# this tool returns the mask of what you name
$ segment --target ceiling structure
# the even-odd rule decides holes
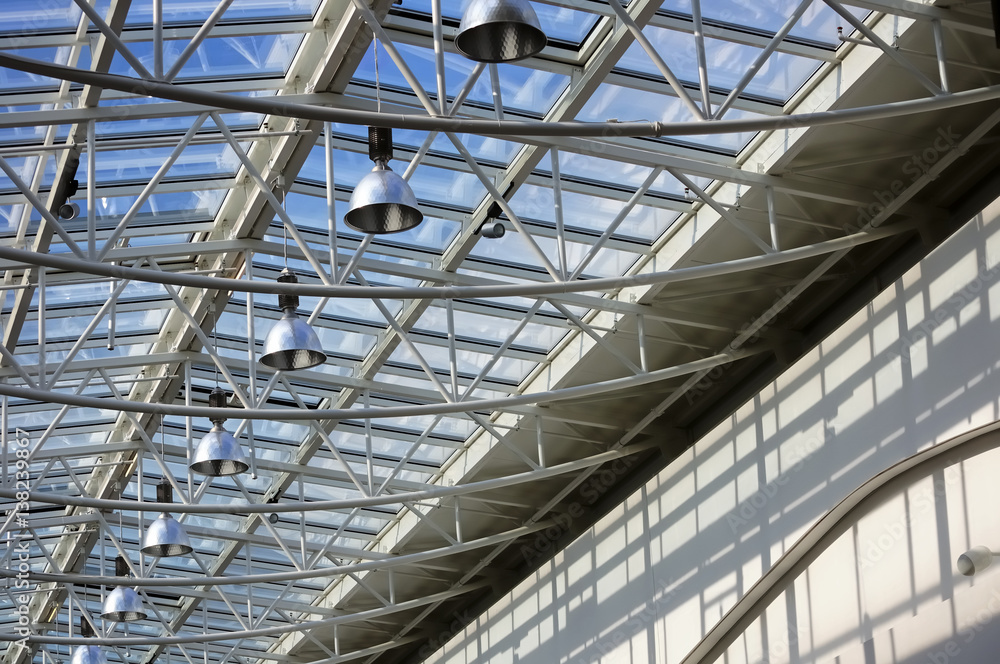
[[[472,63],[453,48],[463,7],[457,2],[331,0],[54,0],[39,7],[0,6],[0,161],[3,471],[5,585],[0,600],[3,664],[66,661],[81,642],[100,644],[109,662],[416,662],[726,414],[969,217],[982,197],[997,194],[1000,61],[987,2],[890,0],[735,2],[566,1],[534,4],[549,45],[530,59],[496,65]],[[369,169],[365,123],[395,127],[395,169],[412,185],[425,219],[414,231],[364,236],[342,222],[353,187]],[[277,293],[301,294],[300,313],[317,331],[328,360],[306,371],[274,371],[258,362],[266,333],[281,316]],[[189,470],[193,447],[223,413],[252,461],[247,473],[213,479]],[[173,486],[174,508],[195,549],[187,556],[153,558],[139,554],[143,533],[158,514],[156,487],[165,480]],[[120,584],[137,587],[149,617],[127,625],[99,619],[103,597]],[[226,412],[208,406],[216,385],[229,394]],[[301,283],[282,287],[274,280],[287,264]],[[81,210],[73,220],[56,216],[68,196]],[[32,492],[27,512],[17,510],[20,479]],[[133,578],[115,576],[117,555],[127,557]],[[486,222],[505,225],[501,239],[478,233]],[[29,593],[16,583],[24,551]],[[80,619],[93,622],[97,637],[81,638]]]

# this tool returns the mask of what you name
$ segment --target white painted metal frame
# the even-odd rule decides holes
[[[311,26],[290,20],[286,29],[303,37],[277,97],[231,97],[238,82],[174,85],[182,69],[212,35],[268,34],[266,27],[233,27],[224,20],[232,0],[219,1],[199,29],[169,27],[161,0],[153,0],[151,27],[123,29],[128,1],[101,17],[86,0],[73,0],[96,30],[102,54],[89,72],[0,53],[2,65],[85,84],[87,104],[0,115],[0,127],[44,126],[44,140],[0,147],[0,168],[17,190],[0,202],[24,204],[20,221],[0,251],[5,286],[17,297],[0,350],[4,422],[45,417],[29,457],[35,480],[64,490],[31,493],[32,503],[67,507],[66,516],[37,518],[28,530],[36,554],[30,579],[42,585],[28,608],[37,631],[94,613],[85,585],[136,585],[154,617],[124,633],[109,624],[90,642],[110,646],[118,661],[139,664],[174,651],[187,661],[290,661],[297,646],[323,653],[312,662],[375,661],[380,653],[420,640],[419,623],[445,603],[490,587],[490,565],[516,542],[556,524],[557,507],[605,465],[655,448],[636,439],[714,368],[775,350],[773,320],[855,248],[911,233],[931,211],[913,197],[1000,122],[1000,112],[989,115],[862,228],[846,228],[787,213],[775,198],[819,202],[852,211],[871,197],[862,187],[815,185],[805,178],[751,172],[732,157],[631,138],[796,130],[966,107],[1000,97],[1000,85],[955,89],[945,29],[984,35],[982,21],[907,1],[851,3],[931,26],[939,85],[879,35],[878,16],[862,22],[836,0],[825,2],[934,96],[884,105],[727,120],[749,84],[774,53],[804,54],[834,67],[839,58],[788,38],[810,3],[799,3],[776,34],[751,37],[712,25],[694,0],[690,22],[656,16],[653,2],[564,5],[599,14],[594,42],[581,50],[567,89],[539,120],[511,111],[501,68],[473,65],[456,95],[447,94],[453,31],[445,30],[440,0],[432,0],[427,45],[433,57],[427,72],[411,66],[398,45],[420,43],[421,36],[395,34],[388,3],[322,1]],[[453,231],[446,245],[431,249],[342,232],[336,199],[346,199],[340,152],[364,152],[363,142],[335,131],[334,122],[369,123],[428,131],[402,175],[416,185],[429,169],[468,176],[486,194],[448,210],[449,200],[420,200]],[[696,122],[574,122],[634,39]],[[272,295],[292,292],[310,300],[308,320],[332,338],[373,338],[326,368],[298,373],[269,372],[255,365],[257,337],[276,317]],[[795,270],[787,296],[744,322],[654,309],[641,298],[662,288],[781,268]],[[169,481],[179,502],[171,507],[198,543],[190,562],[134,560],[155,477]],[[197,430],[223,412],[235,419],[235,435],[248,435],[251,477],[196,481],[187,467]],[[748,248],[739,258],[658,271],[651,261],[688,221],[721,219]],[[188,241],[136,242],[173,231],[165,224],[144,235],[137,224],[165,196],[185,191],[218,195],[222,203]],[[377,114],[371,93],[343,94],[374,32],[408,86]],[[58,158],[56,181],[69,177],[68,157],[86,154],[87,219],[59,220],[41,194],[45,161]],[[711,89],[705,37],[754,43],[758,55],[724,97]],[[559,408],[654,385],[663,392],[645,415],[620,425]],[[292,181],[322,134],[323,222],[316,229],[286,210],[285,195],[312,197],[307,183]],[[143,185],[101,181],[100,154],[170,148]],[[477,231],[495,202],[530,257],[490,264]],[[648,24],[692,35],[698,80],[684,82],[641,29]],[[215,145],[234,158],[233,172],[183,184],[171,173],[196,147]],[[582,183],[570,166],[582,154],[645,169],[624,192],[604,182]],[[10,664],[63,656],[81,639],[40,632],[2,656]],[[164,137],[100,135],[99,123],[187,118],[183,132]],[[641,243],[621,230],[640,207],[675,212],[674,226]],[[567,203],[573,195],[616,201],[618,210],[593,231],[574,222]],[[555,368],[575,353],[611,358],[600,369],[608,377],[576,383]],[[527,183],[552,191],[552,223],[519,212],[518,189]],[[473,456],[519,464],[520,472],[450,483]],[[132,338],[120,318],[167,308],[155,339]],[[404,578],[418,567],[438,572],[449,588],[411,598]],[[241,407],[220,411],[199,404],[215,370]],[[289,235],[288,257],[310,273],[299,285],[275,284],[283,232]],[[59,297],[90,284],[106,286],[102,301],[79,302],[80,318],[59,312]],[[476,136],[520,143],[506,165],[477,157]],[[477,338],[459,323],[466,315],[509,321],[498,333]],[[101,106],[97,88],[173,101]],[[106,576],[105,541],[128,560],[135,579]],[[597,277],[607,253],[631,251],[637,259],[612,277]],[[533,490],[555,477],[566,481],[537,499],[520,502],[502,489]],[[259,130],[229,127],[228,110],[262,114]],[[97,216],[99,198],[129,197],[124,214]],[[762,191],[764,202],[757,215],[739,204],[739,188]],[[383,640],[355,648],[346,635],[361,624]],[[141,79],[106,74],[116,51]],[[379,605],[336,616],[357,592]],[[573,71],[544,52],[531,71]],[[534,329],[559,332],[550,347],[528,347]],[[352,299],[370,305],[369,320],[339,309]],[[39,167],[27,178],[12,163],[38,155]],[[532,365],[511,379],[500,368],[511,359]],[[168,41],[191,39],[172,63],[166,61]],[[171,610],[148,591],[153,587],[177,594]],[[411,552],[407,540],[429,534],[436,545]],[[611,433],[591,448],[580,445],[599,426]],[[466,101],[479,84],[489,88],[490,103]],[[156,426],[166,416],[171,441],[154,442]],[[719,336],[696,344],[675,327]],[[104,344],[131,349],[121,356],[97,357]],[[41,33],[27,38],[40,45],[70,43]],[[694,202],[665,192],[676,183],[694,194]],[[72,123],[66,144],[55,143],[56,126]],[[135,54],[144,41],[152,41],[151,64]],[[456,561],[472,550],[482,556],[470,567]],[[5,476],[0,498],[18,498]],[[104,511],[118,511],[120,535]],[[30,319],[38,330],[33,341],[23,330]],[[0,534],[13,534],[15,521],[7,518]],[[527,448],[519,437],[523,427],[532,431]],[[4,426],[4,463],[12,439]],[[490,533],[474,530],[489,515]],[[393,617],[418,608],[415,620]],[[551,171],[536,168],[547,154]]]

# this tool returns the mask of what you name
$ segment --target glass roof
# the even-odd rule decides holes
[[[510,122],[687,122],[715,114],[798,3],[703,1],[708,36],[696,38],[690,2],[629,3],[648,40],[679,79],[676,88],[603,2],[533,3],[550,45],[524,60],[483,67],[456,52],[453,40],[467,2],[444,0],[441,56],[435,55],[431,0],[375,3],[385,33],[376,44],[363,12],[350,2],[247,0],[164,2],[88,3],[117,32],[111,39],[73,0],[0,8],[0,54],[140,79],[144,70],[181,90],[274,101],[273,114],[206,105],[109,86],[100,87],[0,66],[0,231],[0,247],[78,260],[42,268],[20,256],[3,259],[4,408],[9,446],[24,438],[33,492],[132,501],[132,509],[31,506],[35,525],[25,531],[32,573],[52,572],[78,550],[77,566],[61,571],[93,577],[66,594],[39,588],[31,608],[36,635],[67,635],[83,609],[109,635],[122,636],[124,627],[98,618],[117,552],[125,551],[143,581],[174,578],[176,585],[139,585],[151,617],[128,627],[132,636],[240,633],[227,640],[107,648],[109,662],[143,664],[164,655],[248,664],[306,648],[302,634],[261,634],[263,628],[374,610],[450,592],[483,580],[483,551],[465,544],[541,523],[528,508],[548,503],[570,480],[548,473],[521,496],[518,487],[459,496],[461,484],[533,473],[618,450],[593,432],[623,428],[586,412],[589,402],[558,418],[523,395],[574,388],[645,374],[652,364],[704,360],[724,325],[707,314],[689,325],[672,314],[637,323],[647,304],[606,281],[665,269],[655,261],[694,249],[705,210],[732,215],[755,172],[740,169],[768,133],[751,130],[681,136],[572,136],[527,136],[506,128]],[[413,76],[425,97],[438,104],[438,76],[454,118],[497,122],[497,133],[396,128],[391,169],[406,179],[425,218],[413,230],[371,237],[344,223],[355,186],[371,169],[365,125],[290,117],[278,107],[284,100],[323,109],[378,110],[393,118],[429,114],[408,81]],[[841,19],[818,0],[736,94],[724,120],[758,120],[787,113],[810,81],[832,67]],[[315,332],[327,361],[300,371],[275,371],[259,362],[270,331],[284,321],[275,281],[286,266],[307,286],[350,287],[350,297],[303,292],[295,311]],[[216,386],[227,392],[227,428],[254,461],[246,474],[206,479],[187,467],[195,445],[215,426],[204,411]],[[218,513],[176,513],[195,546],[192,556],[155,559],[138,552],[157,506],[156,487],[172,482],[174,504],[219,506]],[[405,625],[406,615],[316,632],[320,649],[361,651]],[[36,641],[33,662],[69,657],[69,643]],[[254,576],[253,583],[204,586],[189,581],[198,576]],[[230,506],[296,504],[296,510],[240,512]],[[12,630],[10,596],[0,599],[0,630]],[[555,286],[542,297],[502,288]],[[484,236],[483,225],[500,223],[503,237]],[[311,510],[316,501],[342,501],[329,509]]]

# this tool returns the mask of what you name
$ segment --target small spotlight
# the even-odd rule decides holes
[[[485,238],[493,239],[497,239],[501,238],[505,235],[506,229],[502,223],[498,222],[484,221],[477,230],[476,233]]]
[[[68,202],[58,207],[58,216],[62,219],[69,220],[76,218],[80,212],[80,208],[78,204],[70,202]]]
[[[267,516],[268,520],[271,524],[276,524],[279,520],[279,515],[276,513],[271,513]]]
[[[976,546],[959,556],[957,563],[958,572],[966,576],[972,576],[982,571],[991,566],[994,556],[998,555],[985,546]]]

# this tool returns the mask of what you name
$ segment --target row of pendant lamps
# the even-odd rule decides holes
[[[455,41],[456,48],[467,57],[478,62],[494,63],[516,61],[538,53],[547,44],[536,15],[527,0],[473,0],[464,14]],[[414,195],[407,182],[388,167],[392,154],[391,128],[369,127],[369,156],[376,166],[360,180],[351,197],[345,223],[359,231],[371,234],[395,233],[415,228],[423,219]],[[307,369],[321,364],[326,358],[315,331],[296,314],[300,299],[296,295],[279,294],[279,307],[284,315],[266,336],[260,363],[273,369],[285,371]],[[212,419],[213,428],[198,444],[190,464],[191,471],[210,476],[232,475],[246,471],[250,467],[238,441],[223,426],[225,418]],[[143,554],[158,557],[186,555],[193,550],[183,526],[165,511],[147,528],[141,549]],[[120,622],[143,620],[147,617],[139,595],[129,586],[117,586],[107,597],[102,608],[101,618]],[[100,647],[83,645],[74,650],[71,664],[107,664]],[[157,485],[157,502],[165,505],[173,502],[170,483],[164,481]],[[226,394],[217,387],[209,396],[210,408],[226,407]],[[116,558],[116,576],[128,576],[129,570],[125,558]],[[297,283],[297,277],[286,268],[276,280],[280,283]]]
[[[464,14],[455,40],[456,48],[471,59],[482,62],[506,62],[526,58],[540,51],[547,41],[535,13],[528,0],[473,0]],[[357,230],[371,234],[385,234],[409,230],[421,223],[423,216],[417,206],[416,198],[407,182],[388,167],[393,151],[391,129],[383,127],[369,127],[369,156],[375,165],[372,171],[360,180],[352,193],[349,210],[345,215],[345,223]],[[327,359],[314,329],[297,315],[299,296],[279,293],[278,304],[284,314],[266,336],[260,363],[273,369],[282,371],[307,369],[323,363]],[[190,465],[191,471],[210,476],[232,475],[246,471],[250,467],[238,441],[223,428],[224,418],[213,419],[213,429],[199,442]],[[184,535],[181,526],[165,513],[148,529],[147,538]],[[143,551],[152,555],[181,555],[173,549],[191,549],[183,536],[184,546],[164,547],[155,543],[144,545]],[[209,407],[222,408],[226,405],[225,394],[217,387],[209,397]],[[276,281],[280,283],[298,283],[295,275],[286,267]]]
[[[264,365],[277,370],[297,370],[315,367],[326,360],[315,331],[296,314],[300,299],[296,295],[279,294],[278,301],[284,315],[267,335],[260,361]],[[213,427],[198,443],[189,465],[193,472],[209,476],[222,476],[242,473],[249,469],[249,464],[240,444],[223,426],[226,418],[220,416],[212,420]],[[182,525],[165,510],[146,529],[140,550],[143,554],[155,557],[166,557],[186,555],[192,552],[193,548]],[[147,616],[140,598],[133,588],[118,586],[107,596],[102,609],[102,618],[119,622],[143,621]],[[96,646],[80,646],[74,652],[72,664],[105,664],[103,653]],[[164,480],[157,485],[157,503],[168,505],[173,502],[172,487],[168,481]],[[217,387],[209,394],[209,408],[226,408],[226,393]],[[129,575],[128,563],[120,556],[116,560],[116,575],[120,577]],[[286,268],[276,280],[280,283],[297,283],[296,275]]]
[[[528,0],[473,0],[464,14],[455,40],[456,48],[470,59],[481,62],[505,62],[518,60],[537,54],[548,41]],[[349,210],[345,215],[345,223],[357,230],[371,234],[396,233],[414,228],[424,219],[408,182],[387,167],[393,152],[391,129],[383,127],[369,127],[369,156],[375,165],[372,171],[360,180],[352,193]],[[316,332],[296,314],[300,299],[296,295],[279,294],[278,303],[283,315],[266,336],[260,362],[273,369],[282,371],[307,369],[321,364],[326,358]],[[213,419],[213,429],[203,437],[196,449],[190,467],[194,472],[212,476],[237,474],[247,470],[249,465],[236,438],[222,427],[225,418]],[[225,394],[216,387],[209,399],[210,407],[225,408]],[[280,283],[297,283],[296,275],[286,268],[276,280]],[[151,533],[169,530],[167,525],[158,526],[159,518],[150,529]],[[178,555],[173,553],[151,553],[151,555]]]
[[[185,555],[194,550],[182,525],[167,512],[163,512],[154,520],[145,533],[140,551],[144,554],[155,557],[167,557]],[[133,588],[126,586],[118,586],[108,594],[102,606],[101,618],[117,622],[132,622],[146,619],[148,615],[138,594]],[[99,646],[78,646],[74,651],[71,664],[106,664],[106,659]],[[172,503],[172,487],[165,479],[157,485],[157,502],[164,505]],[[129,566],[125,558],[120,555],[115,559],[115,572],[118,577],[130,576]],[[91,630],[89,624],[81,621],[81,635],[86,637]]]
[[[535,55],[543,49],[548,41],[528,0],[473,0],[464,13],[455,40],[455,46],[463,55],[477,62],[494,63],[512,62]],[[351,195],[349,210],[345,217],[345,223],[356,230],[370,234],[387,234],[409,230],[421,223],[423,216],[417,206],[415,197],[407,182],[389,168],[388,163],[392,157],[391,129],[369,127],[369,157],[376,164],[371,172],[360,180]]]
[[[296,314],[300,299],[294,295],[279,294],[279,306],[283,311],[283,316],[266,337],[261,363],[276,370],[296,370],[316,366],[327,359],[314,330]],[[220,476],[238,474],[250,468],[240,444],[223,426],[226,418],[218,417],[212,420],[213,428],[199,441],[189,465],[192,471],[209,476]],[[140,552],[153,557],[166,557],[186,555],[192,552],[193,548],[182,525],[164,510],[150,525],[144,534]],[[125,586],[118,586],[108,594],[102,606],[101,618],[118,622],[143,621],[147,616],[141,599],[135,589]],[[98,646],[82,645],[74,649],[71,664],[108,664],[103,652]],[[172,486],[164,479],[157,486],[157,502],[165,506],[173,503]],[[226,393],[217,387],[209,394],[209,407],[226,408]],[[128,564],[121,555],[116,560],[116,577],[130,576]],[[282,283],[297,283],[295,275],[286,268],[277,279]],[[81,636],[93,636],[89,623],[81,621]]]

